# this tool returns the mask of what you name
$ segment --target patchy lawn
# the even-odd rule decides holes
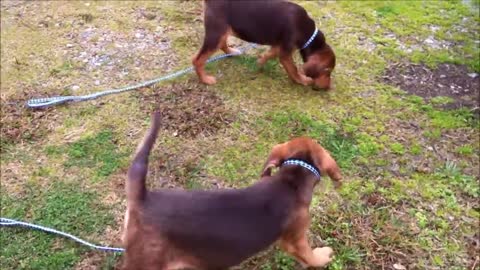
[[[316,245],[331,244],[337,255],[328,269],[478,269],[480,264],[479,109],[480,51],[478,1],[416,1],[412,2],[356,1],[329,2],[317,1],[299,1],[311,14],[337,53],[334,92],[315,91],[293,84],[275,60],[260,71],[256,65],[256,56],[265,48],[209,65],[208,70],[219,78],[216,86],[202,86],[193,74],[137,91],[86,102],[36,110],[27,109],[22,105],[28,98],[58,95],[77,95],[151,79],[189,65],[203,37],[201,1],[1,1],[1,215],[53,227],[103,245],[119,246],[125,204],[124,181],[129,159],[148,126],[151,110],[161,109],[165,116],[162,131],[152,159],[149,185],[159,188],[182,187],[190,189],[246,186],[258,178],[260,167],[273,145],[298,135],[309,135],[319,140],[336,158],[345,176],[345,185],[337,193],[326,180],[317,191],[311,208],[313,221],[309,239]],[[0,228],[1,269],[113,269],[121,260],[121,256],[94,251],[62,238],[19,228]],[[273,247],[247,262],[237,269],[300,269],[300,265]],[[240,46],[243,42],[233,39],[231,45]]]

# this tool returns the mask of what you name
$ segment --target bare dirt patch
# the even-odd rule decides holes
[[[0,131],[1,145],[5,144],[18,143],[25,140],[35,140],[44,136],[54,128],[58,116],[53,108],[37,109],[31,109],[25,106],[25,102],[34,97],[45,96],[45,93],[40,93],[32,89],[25,89],[14,96],[7,99],[2,98],[0,101],[1,103],[1,114],[0,118],[1,126]]]
[[[479,74],[468,71],[467,67],[462,65],[446,64],[441,64],[435,69],[431,69],[424,65],[420,64],[415,64],[399,63],[388,67],[382,80],[387,83],[398,87],[407,92],[424,98],[430,100],[435,97],[441,96],[453,98],[453,102],[441,106],[447,109],[457,109],[463,107],[467,107],[478,112],[480,100],[480,78]]]
[[[105,258],[105,253],[94,252],[90,252],[83,256],[85,257],[75,266],[75,270],[91,270],[98,269],[98,268],[102,263]]]
[[[202,164],[197,161],[204,159],[205,153],[201,152],[201,150],[197,150],[185,143],[185,145],[180,149],[171,149],[159,146],[154,152],[152,160],[149,167],[149,177],[148,181],[149,189],[175,189],[179,188],[184,189],[214,189],[232,187],[220,179],[217,179],[206,174]]]
[[[469,254],[471,260],[470,269],[476,269],[475,267],[480,265],[480,233],[474,233],[476,234],[470,237],[467,237],[466,242],[467,247],[468,245],[468,256]]]
[[[162,116],[162,128],[167,130],[175,136],[180,136],[190,138],[198,136],[209,136],[214,134],[219,130],[233,121],[233,113],[228,110],[220,97],[208,90],[203,86],[188,82],[184,83],[180,83],[168,85],[139,92],[138,96],[141,102],[141,109],[149,113],[155,110],[161,112]]]
[[[373,192],[373,193],[363,196],[363,199],[366,205],[372,207],[379,207],[385,205],[386,201],[381,194],[377,192]]]

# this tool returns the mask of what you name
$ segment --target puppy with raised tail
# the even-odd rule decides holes
[[[152,118],[152,124],[143,141],[138,148],[128,172],[128,179],[126,184],[127,206],[123,242],[126,249],[124,264],[125,269],[161,270],[182,269],[223,269],[240,264],[244,260],[276,243],[286,252],[295,258],[304,266],[323,267],[332,260],[332,249],[328,247],[311,249],[306,235],[310,221],[309,209],[315,185],[319,182],[321,174],[329,176],[338,186],[341,182],[341,174],[337,165],[329,153],[313,140],[305,137],[299,138],[274,146],[262,172],[261,180],[249,187],[241,189],[226,189],[207,191],[163,190],[148,191],[145,185],[148,168],[148,158],[157,136],[160,124],[160,115],[156,112]],[[278,172],[272,175],[272,168],[279,168]]]

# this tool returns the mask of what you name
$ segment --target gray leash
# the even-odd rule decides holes
[[[116,94],[133,90],[153,85],[162,81],[171,79],[193,71],[194,70],[193,66],[185,69],[163,76],[159,78],[147,81],[137,84],[116,89],[111,89],[103,91],[85,95],[79,96],[59,96],[44,98],[31,99],[26,102],[26,105],[31,108],[39,108],[46,107],[63,103],[68,102],[76,102],[94,99],[107,95]],[[223,59],[228,57],[237,55],[241,54],[250,49],[258,46],[255,44],[250,44],[239,49],[239,53],[224,54],[212,57],[207,60],[207,63],[209,63]]]
[[[11,219],[4,218],[0,218],[0,226],[7,226],[11,227],[16,226],[31,228],[45,232],[56,234],[73,240],[77,242],[92,248],[104,251],[117,252],[123,252],[126,250],[122,248],[107,247],[105,246],[99,246],[88,242],[70,234],[66,233],[50,228],[42,226],[24,222]]]

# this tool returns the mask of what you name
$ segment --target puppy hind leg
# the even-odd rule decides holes
[[[216,83],[216,79],[212,76],[207,74],[205,70],[205,66],[206,62],[210,56],[214,53],[216,49],[209,46],[203,45],[201,49],[197,55],[194,58],[192,62],[194,66],[195,70],[195,71],[201,82],[206,84],[211,85]]]
[[[222,36],[220,44],[220,48],[224,53],[229,54],[240,54],[240,51],[237,49],[229,47],[228,44],[227,40],[228,40],[229,33],[228,32],[223,36]]]
[[[279,52],[279,48],[277,47],[271,47],[268,51],[264,53],[258,58],[257,63],[262,67],[264,66],[266,62],[278,56]]]
[[[197,75],[203,83],[211,85],[216,83],[216,79],[212,76],[207,74],[204,68],[207,60],[210,56],[214,54],[217,49],[222,45],[222,39],[226,45],[226,38],[228,35],[227,28],[226,24],[222,22],[215,19],[210,19],[206,16],[205,27],[205,35],[202,47],[198,53],[194,58],[192,62],[194,66]]]

